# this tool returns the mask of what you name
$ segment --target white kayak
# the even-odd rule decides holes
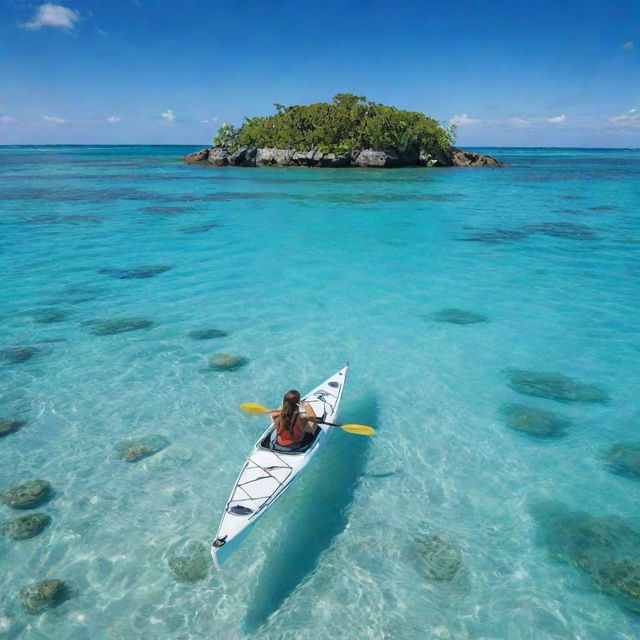
[[[254,446],[239,475],[228,499],[211,551],[214,562],[219,565],[226,559],[250,529],[252,524],[267,510],[302,473],[307,466],[325,444],[333,427],[320,424],[313,441],[301,451],[285,452],[275,451],[269,448],[269,441],[274,427],[273,421]],[[301,399],[311,404],[316,415],[327,422],[335,422],[349,366],[347,365]]]

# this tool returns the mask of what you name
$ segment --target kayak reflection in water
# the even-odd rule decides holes
[[[269,412],[274,420],[275,428],[271,437],[271,448],[276,451],[289,452],[298,450],[312,442],[318,428],[316,423],[318,419],[311,405],[305,401],[300,402],[300,393],[296,390],[290,390],[284,396],[280,410]]]

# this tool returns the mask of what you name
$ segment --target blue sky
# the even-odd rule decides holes
[[[459,145],[585,146],[640,147],[640,3],[636,0],[492,0],[405,1],[351,0],[64,0],[48,3],[19,0],[0,0],[0,144],[85,143],[146,143],[209,144],[218,125],[224,122],[241,123],[244,116],[271,114],[274,102],[289,104],[329,100],[335,93],[348,91],[365,95],[371,100],[423,112],[444,122],[457,121]]]

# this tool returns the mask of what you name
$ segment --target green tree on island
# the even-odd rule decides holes
[[[404,151],[413,148],[426,153],[449,152],[455,139],[455,125],[447,127],[422,113],[407,111],[369,101],[365,97],[349,93],[338,93],[330,103],[322,102],[306,105],[287,106],[275,104],[276,114],[265,117],[245,118],[245,123],[238,128],[225,123],[218,131],[214,141],[214,146],[231,147],[245,145],[263,148],[280,148],[307,151],[318,149],[324,153],[346,153],[353,149],[367,149]]]

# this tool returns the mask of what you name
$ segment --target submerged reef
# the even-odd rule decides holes
[[[94,322],[90,326],[90,332],[95,335],[102,336],[109,335],[149,328],[153,326],[153,322],[149,320],[141,318],[120,318]]]
[[[63,309],[53,308],[48,308],[35,311],[33,315],[34,322],[41,324],[51,324],[60,322],[67,318],[70,313],[69,311]]]
[[[561,374],[530,371],[513,368],[509,368],[505,372],[509,379],[509,387],[518,392],[527,395],[545,398],[568,403],[607,403],[609,398],[606,392],[593,385],[581,383]]]
[[[500,227],[486,231],[479,231],[460,239],[470,242],[477,242],[491,245],[522,240],[534,235],[538,234],[572,240],[589,240],[599,238],[598,234],[586,225],[563,221],[558,222],[544,222],[526,225],[518,229],[508,229]],[[572,215],[577,212],[571,211]]]
[[[507,426],[512,429],[530,435],[540,438],[555,437],[560,437],[566,435],[566,430],[571,424],[571,420],[564,416],[559,415],[547,410],[520,404],[505,404],[500,408],[500,412]]]
[[[483,243],[488,244],[499,244],[523,239],[530,235],[526,232],[521,230],[497,228],[490,231],[480,232],[461,238],[465,241]]]
[[[459,554],[456,550],[450,543],[436,535],[425,535],[416,539],[415,548],[419,556],[419,560],[416,565],[416,569],[423,575],[429,579],[439,581],[448,581],[453,579],[460,568],[461,562]]]
[[[188,543],[183,554],[171,557],[168,561],[168,565],[172,571],[172,575],[177,582],[191,583],[206,579],[208,575],[211,562],[207,546],[199,541],[197,542]]]
[[[166,448],[170,443],[168,439],[161,435],[151,434],[140,438],[124,440],[117,444],[115,450],[117,457],[128,462],[134,462],[150,456]]]
[[[204,223],[186,227],[181,229],[181,232],[187,234],[192,234],[203,233],[215,228],[219,227],[220,225],[216,223]]]
[[[145,265],[143,266],[138,266],[125,269],[104,268],[99,270],[99,274],[104,274],[119,279],[146,279],[166,272],[170,270],[172,266],[162,265]]]
[[[21,589],[17,595],[18,599],[26,611],[31,614],[39,614],[49,608],[56,606],[68,598],[68,586],[64,581],[57,579],[48,579],[31,584]]]
[[[591,239],[598,238],[597,234],[585,225],[567,222],[545,222],[526,226],[525,229],[532,233],[541,233],[548,236],[580,240]]]
[[[13,347],[0,350],[0,361],[3,361],[8,364],[16,364],[26,362],[35,356],[40,350],[35,347]]]
[[[611,472],[631,479],[640,480],[640,445],[616,444],[611,447],[604,459],[605,464]]]
[[[141,208],[141,211],[148,214],[157,215],[173,215],[182,213],[191,210],[187,207],[183,206],[163,206],[158,205],[154,206],[150,206]]]
[[[37,479],[31,480],[11,488],[0,494],[0,501],[7,506],[18,509],[28,509],[39,505],[49,500],[52,495],[52,485],[46,480]]]
[[[248,364],[249,360],[243,357],[224,353],[217,353],[210,356],[209,363],[210,368],[217,371],[227,371],[236,370]]]
[[[51,517],[45,514],[36,512],[18,518],[2,526],[0,533],[4,536],[16,540],[28,539],[34,537],[43,531],[51,521]]]
[[[193,339],[198,340],[207,340],[226,337],[230,334],[222,330],[213,328],[196,329],[189,331],[188,335]]]
[[[451,308],[444,309],[433,314],[433,319],[439,322],[445,322],[453,324],[464,325],[479,323],[484,322],[488,322],[488,318],[481,314],[469,311]]]
[[[598,517],[583,511],[571,511],[564,504],[555,502],[544,502],[533,507],[531,511],[538,524],[538,543],[546,547],[554,557],[567,562],[589,575],[597,589],[614,597],[623,606],[640,614],[640,532],[620,518],[614,517]]]
[[[12,433],[13,433],[26,424],[24,420],[5,418],[0,418],[0,437],[3,437]]]

